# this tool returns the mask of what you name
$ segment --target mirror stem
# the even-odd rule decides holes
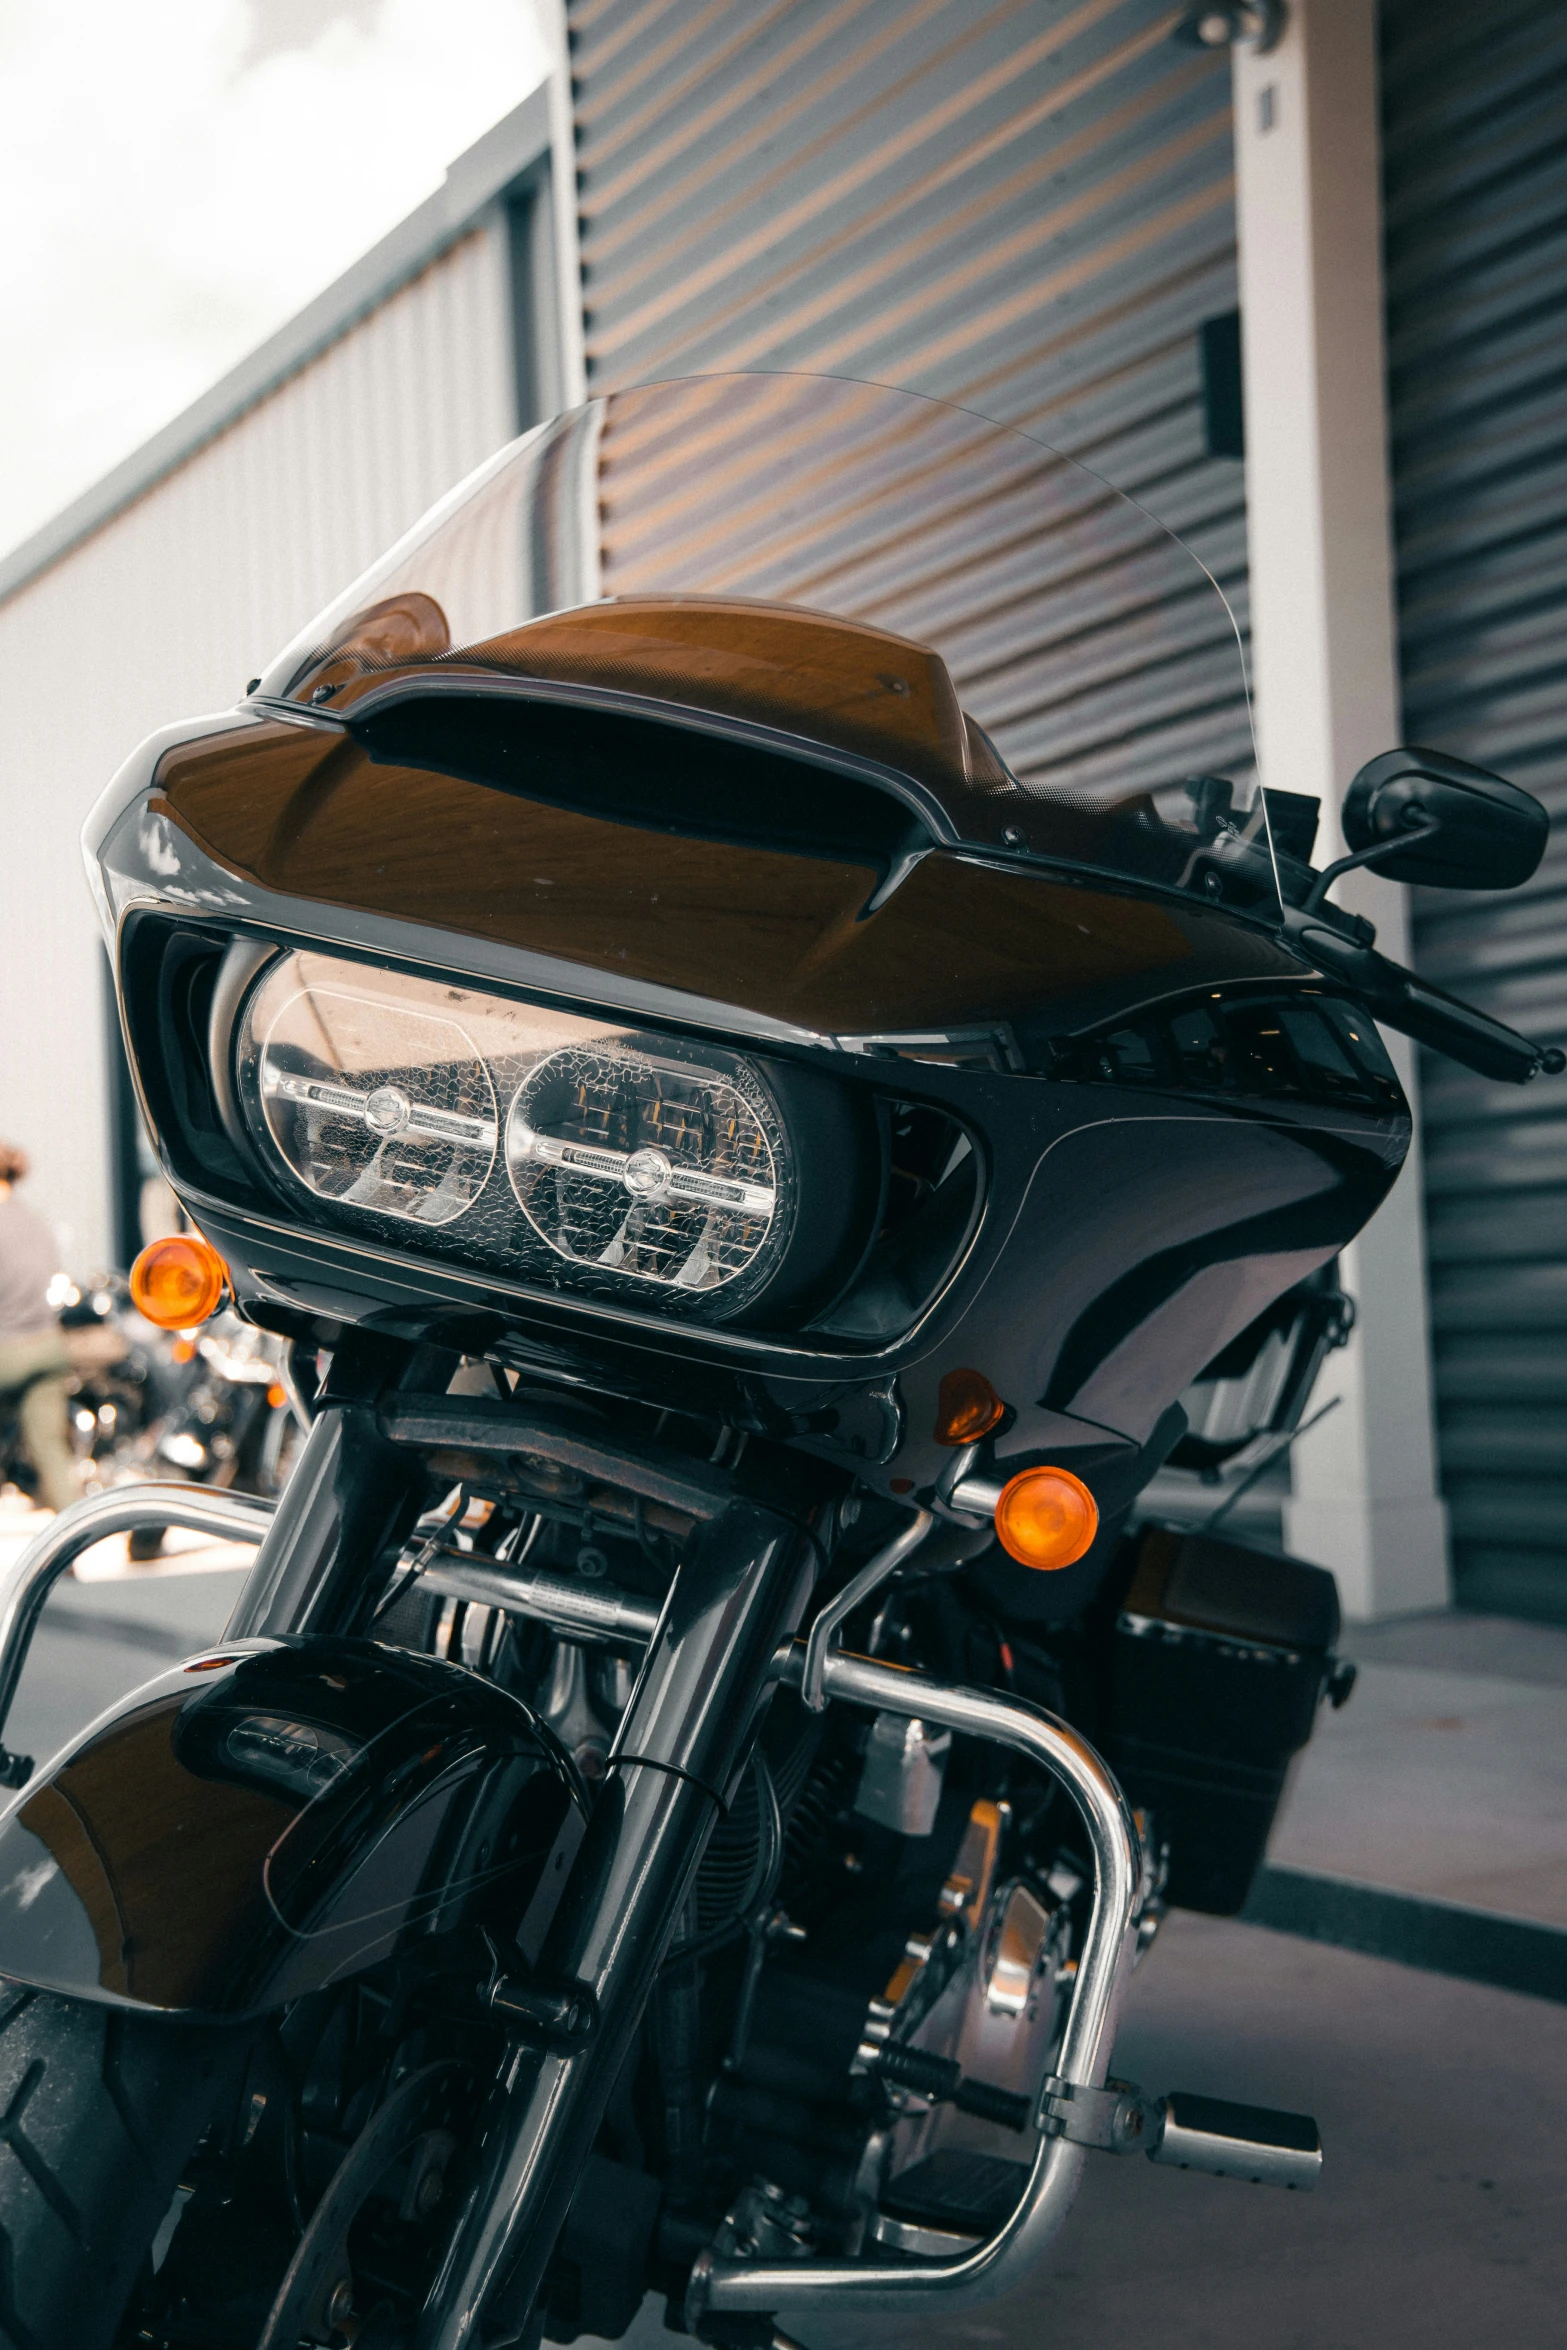
[[[1435,836],[1442,828],[1438,821],[1427,817],[1420,823],[1387,840],[1376,842],[1372,847],[1338,860],[1321,873],[1302,904],[1302,913],[1316,913],[1325,902],[1328,890],[1337,879],[1351,870],[1376,864],[1379,859]]]

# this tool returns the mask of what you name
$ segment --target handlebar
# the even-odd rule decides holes
[[[1558,1074],[1567,1068],[1567,1055],[1560,1048],[1539,1046],[1366,946],[1360,945],[1299,908],[1285,910],[1285,943],[1326,974],[1344,982],[1366,1005],[1378,1021],[1488,1077],[1522,1084],[1541,1074]]]

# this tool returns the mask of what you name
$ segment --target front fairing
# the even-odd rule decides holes
[[[161,1045],[128,995],[132,1049],[176,1189],[230,1263],[245,1310],[302,1335],[353,1322],[502,1354],[555,1380],[704,1409],[829,1454],[892,1491],[923,1490],[942,1462],[930,1438],[942,1370],[980,1364],[1013,1408],[1012,1446],[1141,1446],[1200,1365],[1275,1292],[1343,1246],[1382,1198],[1407,1145],[1409,1116],[1385,1063],[1360,1073],[1332,1040],[1299,1052],[1271,1008],[1329,994],[1281,941],[1269,805],[1257,787],[1238,635],[1209,571],[1141,509],[1023,435],[877,387],[746,377],[612,395],[505,451],[295,640],[244,711],[161,739],[119,779],[89,827],[94,868],[123,975],[158,924],[272,951],[301,943],[443,983],[586,1012],[820,1071],[895,1117],[901,1104],[940,1106],[972,1140],[981,1190],[946,1264],[898,1316],[886,1284],[865,1283],[834,1318],[696,1330],[646,1310],[641,1297],[566,1296],[439,1242],[292,1214],[189,1141]],[[223,1063],[219,1016],[201,1008],[187,1050]],[[1170,1022],[1219,1023],[1196,1049]]]

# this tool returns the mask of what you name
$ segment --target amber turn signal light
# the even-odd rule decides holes
[[[944,1373],[939,1386],[934,1441],[942,1446],[963,1447],[981,1440],[1005,1417],[1006,1407],[984,1375],[975,1369],[960,1368]]]
[[[137,1257],[129,1275],[132,1301],[146,1319],[162,1329],[186,1329],[207,1321],[219,1308],[228,1286],[227,1267],[218,1252],[197,1233],[167,1236],[149,1243]]]
[[[1074,1473],[1060,1467],[1048,1466],[1026,1469],[1009,1480],[995,1506],[995,1528],[1001,1544],[1011,1557],[1029,1568],[1048,1572],[1065,1568],[1080,1560],[1091,1547],[1098,1529],[1099,1512],[1091,1491]]]

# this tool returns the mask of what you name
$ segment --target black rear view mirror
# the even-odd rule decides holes
[[[1368,864],[1391,879],[1453,889],[1503,889],[1519,885],[1536,872],[1550,831],[1548,813],[1532,795],[1502,777],[1440,752],[1412,747],[1391,751],[1365,764],[1351,783],[1342,808],[1342,832],[1356,864]]]

